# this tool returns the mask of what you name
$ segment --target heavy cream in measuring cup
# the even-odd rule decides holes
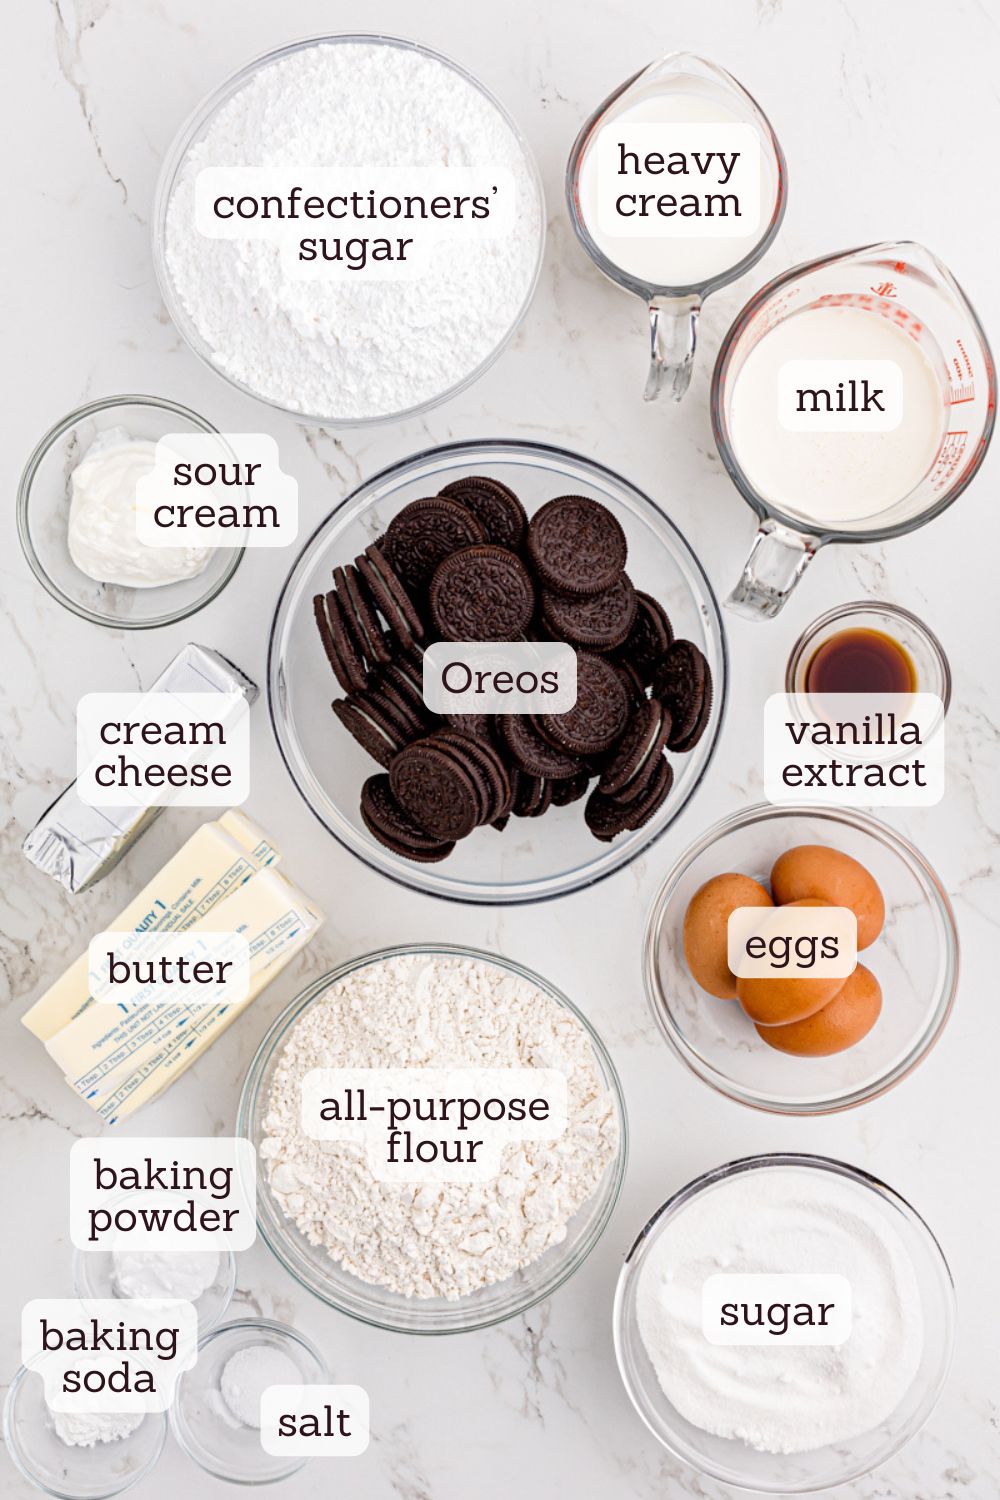
[[[925,349],[897,318],[858,305],[809,306],[777,323],[754,345],[736,376],[729,400],[729,422],[733,456],[751,486],[764,502],[789,515],[834,527],[876,517],[895,506],[920,484],[934,464],[947,426],[943,386]]]
[[[579,209],[589,235],[605,258],[627,275],[652,288],[702,288],[743,261],[759,244],[773,215],[779,186],[773,155],[764,149],[758,132],[715,97],[684,89],[684,78],[673,79],[670,88],[644,93],[600,123],[584,156],[579,173]]]

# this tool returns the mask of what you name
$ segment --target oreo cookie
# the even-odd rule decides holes
[[[572,597],[544,589],[541,598],[541,620],[552,638],[593,650],[612,650],[622,645],[627,639],[637,615],[637,595],[626,573],[621,573],[611,588],[601,593],[582,597]]]
[[[506,751],[518,769],[531,776],[561,780],[578,775],[584,768],[581,758],[551,744],[539,731],[527,716],[515,715],[497,716],[497,732]]]
[[[645,825],[663,805],[669,794],[673,781],[673,770],[666,758],[661,756],[645,785],[641,796],[632,801],[624,802],[597,789],[589,796],[585,809],[585,821],[595,837],[608,843],[623,832],[636,831]]]
[[[428,863],[440,861],[448,856],[455,847],[454,842],[435,840],[410,820],[392,792],[389,776],[383,774],[370,777],[362,787],[360,807],[362,820],[376,839],[391,851],[416,862]]]
[[[669,713],[658,699],[648,699],[634,712],[618,745],[603,770],[598,785],[598,790],[607,796],[619,796],[640,778],[645,768],[663,752],[670,732],[671,722]]]
[[[516,551],[522,547],[527,526],[527,515],[518,497],[504,483],[482,476],[472,476],[449,483],[440,491],[442,495],[458,502],[470,510],[483,527],[488,542]]]
[[[388,561],[404,585],[418,597],[426,590],[438,565],[456,551],[485,542],[485,528],[466,507],[446,497],[439,496],[411,501],[391,521],[382,541],[382,548]]]
[[[552,783],[552,805],[558,807],[567,806],[583,798],[587,793],[590,781],[589,773],[585,770],[572,777],[559,779]]]
[[[607,508],[596,501],[582,496],[566,496],[549,501],[538,510],[529,522],[526,543],[528,556],[539,578],[546,588],[571,596],[588,596],[602,593],[612,588],[625,566],[627,551],[625,535],[618,521]]]
[[[342,608],[354,621],[356,637],[360,639],[363,652],[371,670],[387,665],[392,659],[392,653],[387,643],[368,591],[356,567],[352,563],[345,568],[333,570]]]
[[[446,640],[465,641],[516,640],[522,636],[534,613],[535,597],[532,581],[523,563],[514,553],[498,546],[477,545],[454,552],[439,563],[434,572],[428,594],[431,617],[440,636]]]
[[[379,764],[387,770],[396,755],[406,742],[392,726],[383,726],[361,706],[348,699],[337,699],[332,705],[334,714],[362,748]]]
[[[655,669],[663,655],[674,639],[672,627],[668,615],[658,601],[642,591],[636,591],[637,607],[635,617],[629,634],[617,656],[634,670],[644,688],[651,686]]]
[[[425,634],[423,623],[406,589],[383,552],[377,545],[373,544],[354,560],[358,571],[386,622],[390,632],[404,650],[412,650]]]
[[[615,745],[624,732],[628,722],[630,706],[628,693],[621,675],[614,665],[595,655],[582,651],[577,653],[577,701],[572,709],[560,715],[540,715],[537,721],[544,736],[556,746],[572,755],[587,757],[601,754]]]
[[[461,765],[455,755],[425,739],[403,747],[394,758],[389,769],[391,789],[406,814],[421,828],[442,842],[464,838],[475,828],[480,820],[480,795],[473,775]]]
[[[350,629],[336,592],[332,589],[325,596],[319,595],[314,598],[314,614],[326,655],[341,687],[347,692],[364,690],[368,686],[369,674],[360,644]]]
[[[712,701],[712,681],[710,669],[704,655],[692,641],[682,639],[674,641],[660,659],[654,674],[653,691],[673,716],[668,748],[681,753],[689,751],[698,743],[709,721]]]

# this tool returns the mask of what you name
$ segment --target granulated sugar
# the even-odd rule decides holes
[[[187,313],[220,369],[262,397],[313,416],[347,420],[381,416],[411,408],[436,397],[471,374],[510,331],[531,288],[541,230],[539,195],[520,143],[499,110],[456,70],[404,47],[361,43],[316,44],[265,66],[221,108],[206,136],[190,150],[178,174],[167,212],[165,253],[169,276]],[[262,239],[218,240],[204,237],[195,227],[194,183],[202,167],[343,168],[455,167],[510,172],[515,186],[516,221],[510,234],[450,240],[434,246],[432,266],[416,280],[298,280],[284,275],[277,243]]]
[[[260,1151],[277,1202],[312,1244],[325,1247],[334,1261],[365,1281],[407,1296],[457,1298],[509,1277],[565,1238],[567,1222],[594,1195],[617,1146],[618,1123],[614,1100],[604,1086],[587,1032],[570,1012],[528,982],[489,963],[452,956],[410,955],[373,963],[344,978],[308,1008],[289,1034],[272,1082]],[[366,1164],[362,1145],[313,1141],[300,1129],[301,1080],[315,1067],[475,1067],[558,1068],[568,1077],[568,1129],[555,1140],[510,1143],[504,1147],[499,1177],[486,1183],[433,1185],[377,1182]]]

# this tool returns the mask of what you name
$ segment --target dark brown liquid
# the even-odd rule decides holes
[[[806,669],[805,690],[812,693],[911,693],[917,690],[917,672],[908,652],[892,637],[874,629],[854,628],[837,632],[815,651]]]

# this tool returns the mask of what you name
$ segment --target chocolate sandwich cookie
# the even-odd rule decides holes
[[[440,861],[448,856],[456,846],[451,841],[441,842],[428,835],[409,819],[392,792],[389,776],[382,774],[370,777],[362,787],[360,808],[362,819],[375,838],[391,851],[416,862],[429,863]]]
[[[432,739],[434,745],[457,754],[459,762],[471,775],[480,793],[481,808],[478,822],[489,824],[508,812],[513,796],[509,772],[495,749],[487,742],[453,729],[445,729],[436,732]]]
[[[513,491],[499,481],[481,476],[471,476],[450,483],[441,490],[441,494],[465,506],[476,518],[484,529],[487,541],[516,551],[522,546],[527,526],[527,516],[520,501]]]
[[[693,748],[701,737],[709,721],[712,701],[712,680],[709,666],[700,649],[690,640],[681,639],[674,641],[661,658],[654,675],[653,692],[671,712],[672,726],[667,748],[679,752],[685,752]]]
[[[384,619],[392,636],[404,650],[412,651],[425,634],[423,623],[406,589],[379,546],[373,544],[355,559],[355,565]]]
[[[335,591],[331,590],[324,596],[314,598],[314,612],[323,645],[338,682],[348,692],[365,690],[369,681],[369,675],[360,646],[348,627],[343,609]]]
[[[622,737],[603,770],[598,785],[598,791],[609,796],[618,796],[639,779],[645,768],[663,752],[670,732],[671,721],[669,713],[657,698],[644,700],[643,705],[635,710]]]
[[[575,596],[600,594],[612,588],[625,565],[627,552],[625,535],[618,521],[606,507],[591,499],[580,496],[566,496],[549,501],[538,510],[529,522],[526,545],[530,561],[544,586],[559,593]]]
[[[671,623],[663,607],[650,595],[637,590],[637,608],[635,618],[628,636],[617,655],[619,660],[626,662],[636,673],[645,689],[651,686],[655,669],[662,656],[674,639]]]
[[[454,754],[424,740],[403,747],[392,761],[389,771],[392,791],[408,816],[420,827],[443,842],[463,838],[476,827],[480,812],[480,794],[472,775],[459,762]]]
[[[533,616],[535,604],[534,586],[525,566],[514,553],[494,545],[475,545],[452,553],[437,565],[429,587],[429,606],[434,625],[443,639],[457,641],[499,641],[520,639]]]
[[[584,768],[580,758],[549,743],[526,715],[497,715],[497,732],[506,751],[518,769],[532,776],[562,779],[578,775]]]
[[[513,815],[519,817],[536,817],[546,810],[551,801],[551,785],[543,778],[531,776],[527,773],[519,773],[517,780],[512,808]]]
[[[401,581],[418,598],[424,593],[438,564],[453,553],[485,541],[486,531],[469,509],[453,500],[439,496],[411,501],[391,521],[382,540],[382,551]]]
[[[421,675],[420,668],[406,657],[400,657],[383,669],[378,679],[379,690],[393,701],[405,705],[416,718],[429,729],[435,725],[437,718],[425,705],[420,684]]]
[[[392,653],[387,643],[374,606],[366,586],[357,569],[352,563],[345,568],[333,570],[340,600],[346,613],[352,615],[363,643],[364,654],[371,669],[387,665],[392,659]],[[338,581],[337,574],[342,574],[342,581]]]
[[[622,677],[614,665],[595,655],[582,651],[577,653],[577,698],[573,709],[559,715],[544,714],[538,717],[537,722],[544,736],[559,748],[573,755],[584,757],[602,754],[616,744],[626,728],[630,709],[629,696]]]
[[[388,769],[393,759],[407,741],[392,726],[384,727],[360,706],[349,699],[336,699],[332,705],[334,714],[362,748],[383,768]]]
[[[642,796],[632,801],[623,802],[602,792],[598,789],[591,793],[585,808],[585,820],[589,829],[599,841],[608,842],[623,832],[636,831],[645,825],[663,805],[672,787],[673,771],[668,761],[661,757],[647,783]]]
[[[586,795],[590,781],[589,773],[585,770],[572,777],[560,779],[553,782],[552,787],[552,805],[558,807],[567,806],[581,799]]]
[[[541,616],[543,624],[554,639],[595,650],[612,650],[626,642],[636,616],[638,598],[626,573],[621,573],[610,589],[587,597],[571,597],[544,589],[541,598]]]

